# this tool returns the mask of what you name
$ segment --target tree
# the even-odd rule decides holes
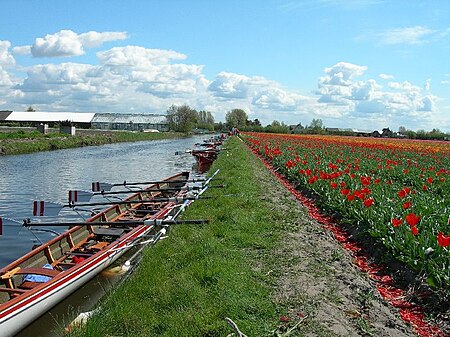
[[[27,112],[35,112],[36,110],[31,106],[29,106],[26,111]]]
[[[323,133],[322,132],[324,128],[323,123],[321,119],[312,119],[310,126],[308,128],[310,133],[317,134]]]
[[[227,113],[225,119],[227,124],[229,128],[235,127],[240,128],[244,128],[248,123],[248,117],[244,110],[240,109],[234,109],[228,112]]]
[[[279,121],[275,120],[270,124],[271,125],[266,126],[265,130],[266,132],[275,133],[289,133],[289,126],[287,125],[283,122],[280,123]]]
[[[167,111],[167,118],[169,125],[169,129],[179,132],[188,133],[192,131],[197,122],[197,118],[198,114],[196,110],[189,107],[190,106],[184,105],[180,106],[172,105]]]
[[[202,110],[197,113],[197,127],[200,128],[211,130],[211,131],[214,130],[214,118],[211,112]]]

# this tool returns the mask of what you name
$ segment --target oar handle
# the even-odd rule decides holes
[[[152,219],[150,220],[137,221],[133,221],[101,222],[56,222],[45,223],[41,222],[37,223],[32,223],[28,220],[24,220],[23,226],[28,227],[61,227],[84,226],[109,226],[114,227],[131,226],[139,226],[143,225],[150,226],[160,226],[178,224],[208,224],[210,219],[197,219],[175,220]]]
[[[153,188],[138,190],[133,190],[111,191],[106,191],[94,192],[93,195],[106,195],[125,194],[143,192],[155,192],[176,191],[185,191],[198,190],[202,188],[199,186],[182,186],[184,187],[164,188]],[[217,185],[213,187],[222,187],[225,185]]]
[[[110,184],[115,187],[118,186],[140,185],[144,185],[161,184],[172,184],[189,183],[202,182],[206,180],[207,179],[201,178],[197,179],[180,180],[164,181],[157,181],[137,182],[129,182],[125,181],[122,183],[120,183]]]
[[[83,203],[72,203],[68,205],[64,205],[64,207],[68,207],[72,208],[77,207],[94,206],[115,205],[127,204],[148,203],[169,202],[173,202],[178,203],[182,202],[185,200],[196,200],[199,198],[197,197],[172,197],[170,198],[156,198],[150,199],[134,200],[115,201],[109,202],[105,202]]]

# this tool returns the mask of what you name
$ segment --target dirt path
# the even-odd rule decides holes
[[[269,199],[273,204],[274,209],[282,210],[286,217],[280,220],[284,229],[282,243],[274,256],[282,266],[273,300],[279,304],[289,306],[289,311],[280,320],[281,331],[285,331],[300,322],[290,336],[417,336],[413,331],[400,317],[397,311],[382,299],[372,281],[353,264],[351,256],[322,225],[308,215],[308,210],[266,169],[259,173],[266,192],[263,198]]]

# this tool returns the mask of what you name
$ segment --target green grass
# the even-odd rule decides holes
[[[17,132],[0,132],[0,155],[7,155],[29,153],[43,151],[48,151],[60,149],[100,145],[121,142],[126,142],[163,139],[181,137],[182,135],[178,133],[166,132],[161,133],[129,132],[111,132],[105,133],[70,136],[65,134],[55,133],[44,135],[36,131],[27,132],[25,131],[19,131]]]
[[[273,252],[280,238],[280,225],[276,220],[283,216],[277,212],[269,201],[262,200],[264,193],[257,177],[265,168],[245,147],[238,139],[232,138],[226,145],[228,151],[223,151],[212,167],[211,172],[220,167],[220,177],[226,185],[226,189],[208,189],[207,196],[218,196],[213,199],[198,200],[182,216],[187,219],[209,218],[212,222],[207,225],[179,225],[172,227],[168,238],[158,243],[155,247],[146,250],[139,269],[120,287],[101,303],[102,313],[91,319],[86,327],[80,331],[71,332],[70,336],[224,336],[233,332],[223,318],[230,317],[244,333],[253,336],[272,336],[279,323],[280,312],[285,309],[275,306],[271,294],[281,267],[277,265]]]

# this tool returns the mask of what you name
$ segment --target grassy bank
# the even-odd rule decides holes
[[[226,316],[232,319],[246,336],[327,336],[412,336],[411,330],[378,294],[368,278],[354,268],[349,254],[316,222],[307,216],[307,212],[246,147],[239,139],[232,137],[211,169],[211,173],[220,167],[219,182],[226,184],[226,189],[209,189],[206,194],[215,198],[196,201],[182,216],[187,219],[211,219],[208,225],[179,225],[171,228],[168,238],[145,252],[139,268],[115,291],[100,303],[101,311],[82,329],[69,333],[69,337],[96,336],[170,336],[185,337],[198,336],[209,337],[230,335],[234,331],[225,321]]]
[[[15,132],[0,132],[0,155],[5,155],[20,154],[69,148],[100,145],[121,142],[126,142],[148,140],[154,140],[181,137],[181,134],[164,132],[165,133],[123,132],[104,132],[92,130],[84,130],[75,136],[70,136],[58,133],[53,133],[44,135],[36,131],[22,131]]]

